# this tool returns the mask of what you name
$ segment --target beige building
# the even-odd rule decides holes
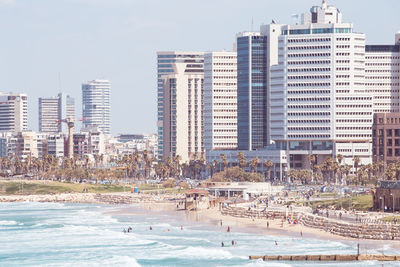
[[[204,59],[204,146],[207,151],[212,150],[237,149],[237,56],[236,52],[227,52],[210,52],[205,54]]]
[[[32,157],[39,157],[38,148],[37,138],[37,134],[35,132],[29,131],[22,131],[24,132],[19,132],[13,135],[9,140],[7,148],[8,152],[8,156],[12,156],[20,158],[24,158],[28,156],[29,155]]]
[[[204,54],[201,52],[187,52],[187,54],[193,54],[194,61],[188,60],[177,61],[172,65],[170,73],[161,77],[163,85],[163,117],[162,124],[163,152],[162,157],[164,160],[169,157],[181,156],[183,162],[187,162],[192,159],[201,157],[204,153],[203,138],[203,81],[204,77],[203,70],[203,60],[198,58]],[[165,53],[172,53],[170,52],[159,52],[158,55]]]
[[[28,122],[27,121],[27,111],[28,107],[27,100],[27,94],[19,94],[9,93],[5,94],[0,92],[0,131],[6,131],[13,132],[26,131]]]

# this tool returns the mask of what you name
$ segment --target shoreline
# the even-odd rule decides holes
[[[379,248],[386,244],[395,249],[400,249],[400,241],[396,240],[385,240],[359,239],[337,235],[317,228],[307,227],[301,224],[291,225],[284,221],[283,228],[281,219],[270,220],[255,218],[253,219],[230,216],[221,214],[217,207],[198,211],[176,210],[176,202],[172,199],[178,199],[182,195],[174,194],[156,195],[142,194],[120,193],[97,194],[91,193],[64,193],[66,194],[42,195],[0,195],[0,202],[46,202],[69,203],[104,204],[111,204],[116,206],[117,210],[108,214],[122,216],[130,216],[134,214],[131,207],[126,205],[137,204],[139,208],[146,212],[156,212],[167,213],[179,217],[188,222],[194,222],[203,223],[209,226],[220,227],[221,220],[224,227],[229,227],[234,231],[246,233],[276,236],[282,236],[294,238],[307,238],[323,240],[338,241],[350,244],[354,244],[358,243],[363,246]],[[269,221],[269,227],[266,226]]]

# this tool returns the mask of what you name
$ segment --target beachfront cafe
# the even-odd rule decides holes
[[[220,184],[216,183],[207,187],[210,194],[216,197],[235,198],[239,197],[243,198],[252,197],[257,197],[263,195],[269,195],[277,192],[274,191],[279,191],[283,188],[274,188],[268,183],[257,183],[239,182],[237,183],[222,183]]]
[[[214,197],[210,196],[208,191],[203,189],[192,189],[190,190],[185,192],[185,209],[188,210],[197,210],[207,208],[214,205],[215,207],[215,201],[216,201]]]

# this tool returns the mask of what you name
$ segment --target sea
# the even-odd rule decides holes
[[[225,224],[221,227],[218,223],[199,222],[186,220],[177,212],[160,212],[144,210],[139,206],[129,206],[129,213],[122,214],[117,206],[61,203],[12,202],[14,203],[0,203],[0,266],[146,266],[313,266],[382,266],[382,263],[374,261],[356,262],[264,262],[260,260],[252,261],[248,259],[249,255],[356,254],[356,243],[287,236],[263,235],[242,232],[233,227],[231,231],[227,233]],[[390,254],[397,252],[388,245],[381,248],[371,248],[369,252]],[[399,266],[398,264],[385,262],[383,266]],[[132,231],[123,233],[130,226]],[[236,243],[232,247],[232,239]],[[221,246],[223,241],[225,246]]]

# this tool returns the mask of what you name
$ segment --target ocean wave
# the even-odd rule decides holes
[[[1,220],[0,223],[0,225],[5,226],[18,225],[22,225],[24,224],[19,224],[18,222],[11,220]]]
[[[220,260],[236,258],[247,259],[247,257],[233,256],[231,252],[227,250],[214,248],[210,247],[208,248],[190,246],[182,249],[166,250],[158,250],[153,254],[151,259],[163,260],[166,259],[197,259],[195,260],[204,259]]]

